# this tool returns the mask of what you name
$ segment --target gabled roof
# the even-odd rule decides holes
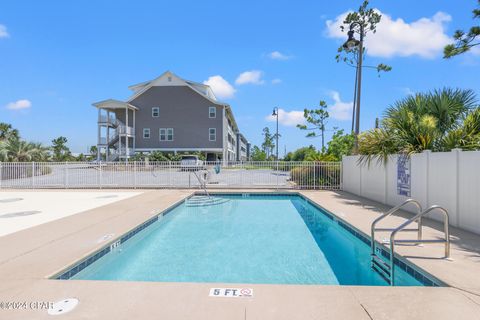
[[[128,87],[135,91],[133,95],[127,99],[127,102],[131,102],[146,91],[152,87],[157,86],[186,86],[201,95],[212,103],[226,106],[227,104],[217,101],[215,96],[211,88],[207,85],[183,79],[178,76],[171,71],[167,71],[158,77],[152,80],[136,84]]]

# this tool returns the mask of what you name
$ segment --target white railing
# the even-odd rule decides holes
[[[133,135],[134,133],[133,127],[122,125],[121,125],[117,127],[117,130],[118,134],[126,134]]]
[[[198,167],[183,167],[180,162],[141,162],[132,161],[128,162],[44,162],[38,163],[26,162],[22,163],[0,162],[0,188],[11,188],[15,189],[30,188],[198,188],[199,184],[191,170],[208,170],[207,188],[258,188],[281,189],[325,189],[336,190],[341,189],[341,162],[230,162],[226,163],[210,162]]]
[[[114,126],[118,125],[119,123],[117,119],[111,116],[103,115],[103,114],[98,117],[98,123],[103,123],[110,124]]]

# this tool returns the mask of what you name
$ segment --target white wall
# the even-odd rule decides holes
[[[454,150],[450,152],[432,152],[428,151],[411,156],[411,198],[418,200],[424,208],[435,204],[446,208],[449,213],[451,225],[459,227],[480,234],[480,151],[468,151]],[[342,159],[343,176],[343,190],[367,198],[392,206],[397,205],[408,198],[397,194],[397,156],[391,156],[386,164],[373,162],[369,165],[359,165],[358,160],[359,156],[349,156]],[[432,213],[431,218],[441,219],[441,214]]]

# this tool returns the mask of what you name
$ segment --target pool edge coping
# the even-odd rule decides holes
[[[195,195],[206,194],[202,191],[193,191],[192,193],[177,201],[166,208],[154,213],[153,216],[136,225],[120,235],[108,241],[104,245],[90,251],[66,266],[44,277],[44,279],[55,280],[68,280],[76,274],[102,257],[113,250],[115,246],[123,243],[139,232],[158,220],[158,219],[185,202],[189,198]],[[331,211],[325,208],[314,200],[299,191],[278,190],[266,191],[254,191],[256,190],[244,191],[235,190],[229,191],[214,191],[208,193],[212,195],[238,195],[249,194],[286,196],[284,195],[298,196],[321,211],[323,214],[337,222],[339,226],[366,244],[370,242],[370,237],[365,233]],[[451,287],[449,284],[441,280],[401,255],[395,252],[395,266],[398,267],[421,283],[426,287]],[[381,251],[381,255],[389,254],[388,249],[384,244],[376,241],[377,246]],[[423,278],[432,283],[427,285],[425,280],[420,280],[415,276],[415,272],[421,275]],[[407,271],[407,266],[413,270],[413,272]],[[405,265],[404,269],[401,264]]]

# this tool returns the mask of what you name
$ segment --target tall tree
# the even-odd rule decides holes
[[[454,56],[465,53],[474,47],[480,45],[480,41],[477,40],[480,38],[480,25],[476,26],[472,26],[468,32],[461,30],[457,30],[454,34],[454,43],[449,45],[445,46],[444,51],[444,58],[448,59]],[[472,11],[473,15],[473,19],[480,19],[480,0],[477,3],[478,7]]]
[[[369,1],[365,0],[359,8],[358,11],[348,13],[343,22],[343,25],[339,27],[343,33],[345,29],[350,30],[350,26],[353,26],[352,31],[360,37],[365,38],[369,32],[376,33],[377,24],[380,23],[382,16],[374,9],[368,7]],[[346,49],[343,45],[338,48],[338,52],[335,58],[337,62],[341,61],[352,67],[357,67],[359,50],[358,45],[357,47]],[[362,68],[376,69],[378,73],[382,71],[386,72],[391,71],[392,67],[382,63],[380,63],[375,66],[371,65],[362,65]],[[363,51],[367,49],[364,44]]]
[[[269,158],[272,153],[275,146],[274,142],[274,134],[273,136],[270,132],[270,130],[268,127],[264,127],[262,131],[262,135],[264,136],[264,140],[261,146],[263,151],[266,153],[267,158]]]
[[[52,144],[53,158],[54,161],[66,161],[70,159],[71,157],[71,153],[69,149],[66,145],[68,141],[66,137],[61,136],[57,138],[52,140]]]
[[[327,105],[324,101],[320,101],[318,109],[304,109],[304,117],[306,121],[309,125],[299,124],[296,126],[300,129],[310,131],[305,137],[317,137],[317,131],[319,131],[321,137],[322,149],[321,148],[322,154],[325,150],[325,146],[324,142],[325,138],[324,136],[325,128],[329,114],[327,110]]]

